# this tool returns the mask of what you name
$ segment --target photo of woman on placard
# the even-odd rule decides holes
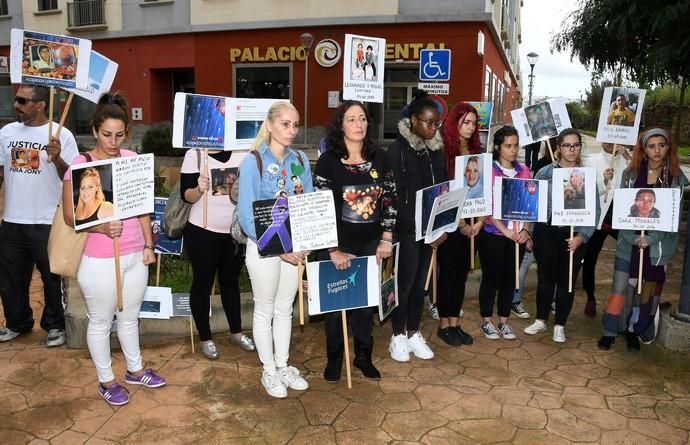
[[[641,189],[636,194],[634,202],[630,208],[629,217],[648,218],[661,218],[660,211],[655,206],[656,196],[653,190],[649,189]]]
[[[583,172],[579,170],[573,170],[568,181],[564,185],[563,191],[564,197],[564,209],[586,209],[585,194],[585,177]]]
[[[109,217],[113,215],[113,204],[107,201],[102,190],[100,173],[96,168],[90,167],[81,172],[78,190],[75,196],[76,200],[75,209],[75,223],[77,226]]]
[[[479,156],[473,156],[468,159],[466,163],[464,176],[466,181],[466,185],[469,189],[465,199],[474,199],[483,197],[483,178],[481,162]]]

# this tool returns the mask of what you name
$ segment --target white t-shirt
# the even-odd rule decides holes
[[[233,151],[229,160],[225,163],[219,162],[209,155],[207,175],[211,183],[208,199],[207,218],[207,230],[218,233],[230,233],[230,227],[235,206],[229,199],[230,188],[234,182],[238,178],[239,166],[246,155],[247,151]],[[203,197],[192,205],[188,221],[199,227],[203,228],[203,206],[204,201]],[[181,169],[181,173],[198,173],[196,149],[189,149],[186,154]],[[199,150],[202,169],[203,167],[203,151]]]
[[[32,127],[16,122],[7,125],[0,129],[0,162],[4,167],[5,206],[3,220],[13,223],[24,224],[51,224],[62,192],[62,179],[59,175],[54,163],[48,161],[46,146],[48,142],[48,123],[42,126]],[[63,127],[60,134],[61,150],[60,157],[69,165],[79,154],[76,142],[71,132]],[[54,132],[57,128],[57,124],[53,124]]]

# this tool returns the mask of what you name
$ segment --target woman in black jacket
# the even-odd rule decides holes
[[[393,336],[389,348],[393,360],[404,362],[409,361],[410,352],[420,359],[432,359],[434,354],[419,331],[424,298],[424,286],[432,254],[431,246],[436,247],[445,240],[445,236],[440,238],[430,246],[421,241],[415,241],[415,197],[418,190],[448,180],[444,163],[442,138],[438,130],[441,126],[438,109],[433,101],[426,96],[418,97],[408,107],[408,117],[403,117],[398,125],[399,134],[397,140],[389,147],[388,154],[396,181],[398,215],[396,223],[396,233],[399,241],[398,288],[399,305],[392,313]]]

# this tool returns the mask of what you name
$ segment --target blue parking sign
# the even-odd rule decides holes
[[[425,49],[420,51],[419,77],[420,81],[450,81],[450,69],[451,49]]]

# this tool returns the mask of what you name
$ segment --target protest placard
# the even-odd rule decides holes
[[[151,217],[154,251],[157,254],[166,254],[181,255],[183,246],[183,237],[176,239],[170,239],[162,229],[162,225],[164,210],[168,200],[168,198],[162,197],[154,197],[154,211]]]
[[[333,193],[328,190],[289,196],[288,202],[290,225],[290,231],[292,240],[293,250],[299,252],[317,250],[338,246],[337,223]]]
[[[398,271],[399,247],[399,243],[395,243],[392,248],[392,252],[391,256],[382,260],[380,270],[380,301],[378,309],[380,322],[383,322],[399,304],[398,291],[398,281],[397,277]]]
[[[343,99],[367,102],[383,103],[384,66],[386,46],[386,40],[382,38],[370,37],[351,34],[345,34],[343,69]]]
[[[444,233],[454,232],[458,227],[462,214],[461,210],[468,188],[458,188],[436,197],[434,201],[428,222],[425,237],[425,243],[429,244],[437,240]]]
[[[548,192],[548,181],[543,180],[523,179],[518,178],[496,177],[494,184],[494,204],[493,217],[497,219],[509,221],[517,221],[546,222],[548,218],[548,210],[547,206]]]
[[[64,88],[68,91],[97,104],[102,95],[109,92],[115,77],[118,68],[118,64],[97,52],[92,50],[90,53],[90,60],[87,85],[83,88]]]
[[[556,136],[563,130],[567,128],[571,128],[571,122],[565,104],[565,100],[559,97],[522,108],[512,110],[511,113],[513,123],[518,132],[520,145],[524,146],[537,141],[546,140]]]
[[[477,129],[480,131],[489,131],[491,125],[493,106],[493,102],[487,102],[467,101],[471,105],[476,109],[479,114],[477,124]]]
[[[575,168],[558,168],[553,170],[552,185],[552,201],[551,205],[552,213],[552,225],[559,226],[596,226],[596,202],[598,198],[596,192],[596,171],[592,168],[577,167]]]
[[[229,135],[231,122],[225,115],[230,106],[228,97],[181,93],[176,93],[174,101],[173,120],[173,147],[226,150],[231,148],[227,135]]]
[[[641,89],[622,87],[607,87],[604,91],[597,132],[596,141],[603,142],[626,145],[634,145],[637,141],[640,123],[646,90]]]
[[[72,176],[72,201],[74,205],[75,230],[79,230],[114,220],[119,220],[153,212],[154,208],[154,154],[145,154],[143,155],[113,158],[75,165],[70,167]]]
[[[86,88],[88,81],[91,46],[90,40],[12,28],[10,39],[10,75],[12,83],[54,86],[64,88]]]
[[[163,287],[147,286],[142,303],[139,315],[139,318],[166,319],[170,319],[173,313],[173,302],[171,288],[167,287]]]
[[[350,268],[341,271],[336,269],[332,261],[309,262],[307,266],[307,275],[309,283],[308,308],[310,315],[379,305],[381,292],[379,268],[375,256],[352,258]]]
[[[415,210],[415,231],[416,241],[420,241],[425,237],[432,208],[436,197],[449,192],[451,188],[451,181],[446,181],[417,191],[415,197],[416,201]]]
[[[456,157],[455,166],[455,178],[454,187],[465,187],[469,189],[462,208],[462,217],[466,218],[489,215],[492,213],[492,155],[489,153],[461,156]]]
[[[653,230],[677,233],[681,208],[681,188],[624,188],[614,190],[613,211],[612,225],[614,229],[637,230],[646,231]]]

